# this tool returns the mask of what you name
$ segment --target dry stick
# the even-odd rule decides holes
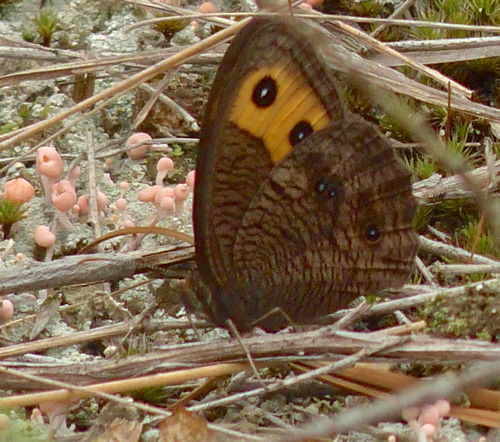
[[[401,392],[427,381],[406,375],[390,372],[369,366],[356,366],[333,374],[320,376],[320,380],[335,387],[339,387],[368,396],[379,398],[392,398],[395,391]],[[449,416],[456,417],[469,422],[494,428],[500,428],[500,413],[483,408],[492,402],[497,409],[498,397],[498,392],[477,388],[465,391],[471,400],[477,395],[478,399],[473,402],[480,402],[483,396],[490,400],[473,408],[452,406]],[[303,372],[319,367],[322,363],[314,362],[300,362],[290,364]],[[477,413],[483,414],[478,418]]]
[[[500,279],[496,278],[471,283],[461,286],[449,288],[440,287],[434,288],[426,288],[426,292],[418,295],[411,296],[396,300],[383,302],[372,306],[370,313],[377,315],[392,313],[396,310],[403,310],[421,305],[434,300],[438,297],[449,297],[447,296],[459,297],[472,289],[477,290],[481,290],[485,287],[490,290],[497,291],[500,283]],[[341,310],[328,316],[334,320],[346,314],[349,310]],[[421,289],[423,286],[416,286],[417,289]]]
[[[405,0],[387,19],[388,21],[399,18],[401,16],[412,7],[416,0]],[[374,38],[378,36],[382,32],[386,29],[390,27],[390,23],[386,22],[376,28],[370,35]]]
[[[451,140],[451,97],[452,95],[451,82],[448,82],[447,89],[448,96],[447,109],[447,115],[445,131],[445,139],[447,144],[449,144]]]
[[[454,92],[456,92],[468,98],[472,97],[472,91],[453,81],[436,70],[428,67],[402,54],[371,37],[367,34],[347,24],[340,21],[336,21],[332,23],[337,27],[344,31],[354,35],[371,48],[377,51],[377,52],[389,54],[399,60],[404,61],[407,66],[411,67],[433,79],[440,84],[444,86],[452,83]]]
[[[171,79],[169,75],[165,75],[164,77],[157,86],[155,90],[152,91],[149,98],[138,113],[132,123],[132,127],[136,130],[140,124],[144,121],[153,107],[156,103],[160,94],[162,94],[163,89],[167,86]]]
[[[443,177],[438,174],[433,174],[432,176],[424,180],[417,182],[413,185],[413,194],[418,199],[420,204],[433,204],[444,199],[470,198],[474,195],[467,189],[465,184],[459,175],[454,175],[447,177]],[[474,179],[489,191],[493,191],[498,188],[498,171],[494,177],[493,185],[487,187],[491,180],[492,176],[491,172],[487,166],[482,166],[467,172],[468,176],[474,177]],[[496,161],[492,166],[496,170],[500,170],[500,161]]]
[[[133,320],[129,321],[97,328],[87,331],[76,332],[66,336],[59,336],[37,340],[37,341],[18,344],[6,347],[0,349],[0,359],[8,358],[29,353],[44,351],[53,348],[64,346],[68,346],[122,335],[128,332],[130,328],[136,326],[138,321]],[[182,322],[187,324],[187,321]]]
[[[434,276],[431,272],[426,266],[420,257],[416,256],[415,260],[417,268],[429,285],[434,286],[438,286],[438,284]]]
[[[14,164],[19,161],[20,161],[36,151],[40,147],[49,144],[53,140],[57,138],[67,132],[73,127],[84,121],[100,111],[111,103],[112,101],[117,99],[129,91],[127,90],[112,96],[112,98],[105,101],[91,110],[67,125],[67,126],[59,130],[50,136],[46,138],[23,154],[15,158],[0,170],[0,174],[4,173]]]
[[[468,173],[467,168],[467,164],[463,157],[458,155],[453,155],[442,146],[442,142],[436,135],[425,123],[422,117],[416,113],[412,118],[405,118],[409,113],[409,108],[400,101],[394,97],[390,97],[386,95],[382,99],[376,95],[376,91],[372,91],[372,97],[374,101],[381,105],[385,112],[387,113],[417,138],[425,144],[427,152],[445,166],[461,177],[465,185],[472,193],[475,199],[477,205],[481,211],[493,233],[495,238],[500,238],[500,219],[495,205],[490,202],[481,183]]]
[[[305,426],[301,429],[295,429],[293,433],[279,440],[283,441],[298,441],[308,438],[315,438],[330,437],[335,434],[342,433],[368,425],[374,425],[382,421],[399,418],[402,410],[412,406],[419,406],[445,398],[450,398],[457,393],[471,387],[487,385],[500,375],[500,361],[491,361],[493,362],[479,363],[473,368],[458,376],[454,374],[447,373],[440,376],[435,380],[404,392],[386,400],[379,400],[369,405],[355,408],[339,414],[333,419],[317,421]]]
[[[51,401],[74,400],[82,398],[93,397],[97,392],[106,393],[117,393],[146,388],[180,384],[184,382],[201,378],[227,375],[249,370],[248,364],[244,363],[227,363],[182,370],[166,373],[96,384],[84,388],[80,387],[21,395],[0,398],[0,408],[35,405],[49,400]],[[0,373],[6,369],[0,367]]]
[[[98,203],[95,162],[95,155],[94,140],[91,133],[87,132],[86,140],[87,146],[88,175],[89,206],[89,216],[92,226],[94,234],[94,238],[98,238],[102,236],[99,217]]]
[[[182,107],[172,99],[163,93],[163,90],[167,85],[170,79],[167,75],[157,87],[156,90],[147,84],[143,84],[139,87],[152,95],[138,115],[133,123],[133,127],[137,128],[146,117],[150,110],[156,102],[157,100],[163,103],[167,106],[174,109],[178,114],[189,126],[191,131],[197,132],[199,129],[198,123],[194,117],[190,115],[188,111]]]
[[[441,23],[419,20],[362,17],[345,15],[325,14],[312,15],[309,13],[294,13],[294,17],[317,21],[332,20],[340,20],[355,23],[410,27],[439,29],[448,30],[459,30],[495,33],[500,33],[500,27],[496,26],[489,26],[471,25],[448,23]],[[158,19],[146,20],[124,27],[124,32],[128,32],[140,27],[161,22],[176,21],[180,19],[197,19],[217,17],[254,17],[256,14],[252,12],[224,12],[201,14],[203,13],[192,13],[191,10],[189,14],[182,15],[182,17],[176,16],[163,17]],[[259,15],[271,16],[277,14],[263,13],[259,13]]]
[[[4,141],[0,142],[0,151],[4,150],[17,144],[31,137],[53,125],[62,121],[75,113],[82,111],[92,106],[101,100],[118,93],[128,91],[136,87],[141,83],[149,80],[168,69],[178,66],[207,48],[219,43],[236,33],[248,23],[248,20],[244,20],[231,27],[218,32],[204,40],[191,46],[180,52],[142,71],[126,80],[111,88],[103,91],[79,103],[70,109],[63,111],[52,117],[38,123],[29,126],[20,133],[11,137],[0,137]]]
[[[462,248],[427,238],[421,235],[419,238],[420,245],[420,249],[439,255],[445,256],[449,258],[465,262],[466,263],[485,264],[493,266],[497,266],[500,265],[500,261],[476,254],[471,259],[470,252]]]
[[[301,375],[281,380],[263,388],[262,387],[251,391],[237,394],[224,398],[187,408],[190,411],[200,411],[211,408],[223,406],[245,399],[258,396],[283,389],[304,382],[309,381],[323,374],[328,374],[339,369],[351,366],[366,356],[374,354],[395,344],[394,342],[389,345],[383,344],[378,344],[369,346],[361,350],[355,354],[345,358],[339,361]],[[404,342],[405,338],[399,342]]]
[[[33,375],[23,373],[16,370],[0,367],[0,373],[8,374],[46,384],[55,387],[62,388],[67,392],[78,392],[82,395],[78,397],[100,397],[119,404],[128,408],[132,407],[154,415],[164,416],[167,417],[172,413],[161,408],[143,404],[138,402],[133,402],[129,399],[103,392],[93,390],[87,387],[81,387],[62,382],[56,381]],[[257,440],[263,440],[260,438],[256,438],[248,437],[244,434],[236,431],[226,429],[213,424],[209,424],[210,428],[216,431],[228,434],[242,439]],[[49,398],[48,400],[54,400],[58,401],[61,399],[55,399]],[[69,400],[75,399],[74,394]],[[38,405],[38,403],[30,405]]]
[[[445,264],[437,262],[431,267],[437,272],[445,276],[463,275],[467,274],[484,273],[500,273],[500,264],[493,265],[483,264]]]
[[[102,242],[116,237],[131,234],[151,234],[153,233],[162,235],[183,241],[191,245],[194,245],[194,240],[193,236],[171,229],[155,226],[142,227],[141,225],[136,227],[125,228],[109,232],[106,234],[102,235],[90,244],[82,248],[79,252],[79,254],[83,254]]]

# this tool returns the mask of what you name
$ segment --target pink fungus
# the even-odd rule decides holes
[[[50,204],[51,186],[61,178],[63,171],[63,161],[55,148],[47,146],[43,146],[38,149],[36,155],[36,167],[39,174],[40,174],[46,202]]]
[[[89,202],[90,198],[88,194],[84,194],[78,198],[77,204],[79,208],[79,213],[84,214],[88,214],[89,212]]]
[[[133,160],[139,160],[144,158],[150,147],[148,144],[144,144],[127,151],[127,155]],[[153,138],[149,134],[142,132],[131,135],[128,139],[125,145],[128,147],[136,145],[142,143],[142,142],[151,140]]]
[[[52,147],[47,146],[43,146],[38,149],[36,155],[36,164],[37,170],[40,174],[48,177],[54,179],[58,179],[62,176],[63,170],[63,163],[61,158],[56,149]]]
[[[203,14],[214,13],[218,12],[217,11],[217,9],[213,2],[206,1],[208,2],[203,2],[199,7],[199,12]]]
[[[118,210],[121,211],[125,211],[127,208],[127,200],[123,198],[119,198],[116,202],[115,204]]]
[[[62,180],[55,184],[52,189],[52,198],[54,206],[59,210],[63,212],[69,211],[77,201],[75,190],[71,183],[67,180]]]
[[[21,203],[25,203],[31,200],[34,195],[35,191],[33,186],[26,180],[22,178],[17,178],[6,182],[3,189],[3,197],[8,200],[15,202]]]
[[[156,181],[156,185],[162,185],[163,181],[169,172],[169,171],[173,170],[174,166],[174,164],[173,160],[168,157],[165,156],[159,160],[156,167],[157,171]]]
[[[0,301],[0,323],[3,322],[9,321],[13,316],[14,312],[14,308],[13,304],[10,300],[4,299],[6,300]]]
[[[195,170],[188,172],[186,179],[186,184],[193,190],[194,190],[195,184],[196,172]]]
[[[158,214],[160,218],[162,218],[174,212],[175,208],[175,202],[173,198],[168,196],[164,196],[166,197],[162,198],[158,207]]]
[[[175,202],[175,215],[179,217],[182,213],[184,209],[184,201],[188,198],[189,194],[189,190],[187,185],[185,184],[179,184],[174,187]]]
[[[74,188],[68,180],[62,180],[55,184],[52,189],[52,201],[58,212],[58,217],[61,224],[68,231],[74,230],[74,227],[66,214],[77,202],[77,196]]]
[[[156,207],[160,206],[161,200],[166,197],[170,197],[173,201],[175,193],[175,192],[173,188],[169,187],[163,188],[163,187],[156,190],[154,199],[153,203],[154,203]]]
[[[141,190],[138,194],[138,200],[142,202],[154,202],[156,191],[162,187],[157,185],[156,185],[154,186],[150,186],[146,188]]]
[[[52,233],[49,227],[45,225],[39,225],[34,232],[34,237],[35,243],[41,247],[46,248],[50,248],[55,244],[56,240],[54,233]]]

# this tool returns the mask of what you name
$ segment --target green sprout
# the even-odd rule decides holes
[[[4,239],[7,239],[9,236],[13,225],[17,222],[21,220],[26,217],[27,208],[23,207],[22,203],[11,201],[4,198],[0,198],[0,224],[2,227],[4,235]]]
[[[37,27],[37,30],[42,39],[42,45],[49,48],[52,36],[57,29],[59,24],[59,20],[56,16],[52,11],[40,11],[39,16],[35,17],[34,22]]]

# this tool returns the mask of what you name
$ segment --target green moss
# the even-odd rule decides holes
[[[36,29],[42,40],[41,44],[46,47],[50,47],[52,36],[59,26],[59,20],[55,14],[55,13],[50,10],[41,10],[38,16],[33,19]]]
[[[470,289],[460,296],[439,297],[434,301],[426,305],[422,312],[423,319],[428,322],[428,331],[434,335],[449,337],[472,338],[482,339],[487,338],[498,340],[500,336],[500,298],[498,294],[500,287],[491,287],[483,286],[481,290]]]
[[[0,442],[43,442],[53,440],[49,437],[48,430],[48,426],[42,426],[34,424],[31,420],[24,418],[26,414],[23,408],[16,412],[5,413],[9,418],[9,423],[6,429],[0,432]]]
[[[26,213],[27,208],[23,207],[22,203],[13,202],[4,198],[0,198],[0,224],[3,230],[4,238],[5,239],[9,238],[12,226],[17,222],[21,220],[26,217],[25,211]]]
[[[10,122],[0,126],[0,135],[2,135],[13,131],[19,129],[19,125],[13,122]]]

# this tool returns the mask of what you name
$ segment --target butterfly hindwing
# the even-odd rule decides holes
[[[410,174],[396,157],[390,143],[373,126],[358,118],[339,124],[333,124],[297,145],[287,158],[273,169],[250,205],[235,243],[234,264],[241,285],[250,289],[241,291],[241,302],[247,306],[245,310],[256,313],[250,320],[258,322],[259,316],[277,306],[299,322],[308,322],[317,317],[344,307],[358,296],[374,293],[381,289],[401,286],[407,279],[412,269],[417,246],[417,238],[411,226],[416,205],[411,193]],[[286,325],[277,314],[262,324],[270,328]],[[269,296],[255,296],[255,294],[273,294]]]

